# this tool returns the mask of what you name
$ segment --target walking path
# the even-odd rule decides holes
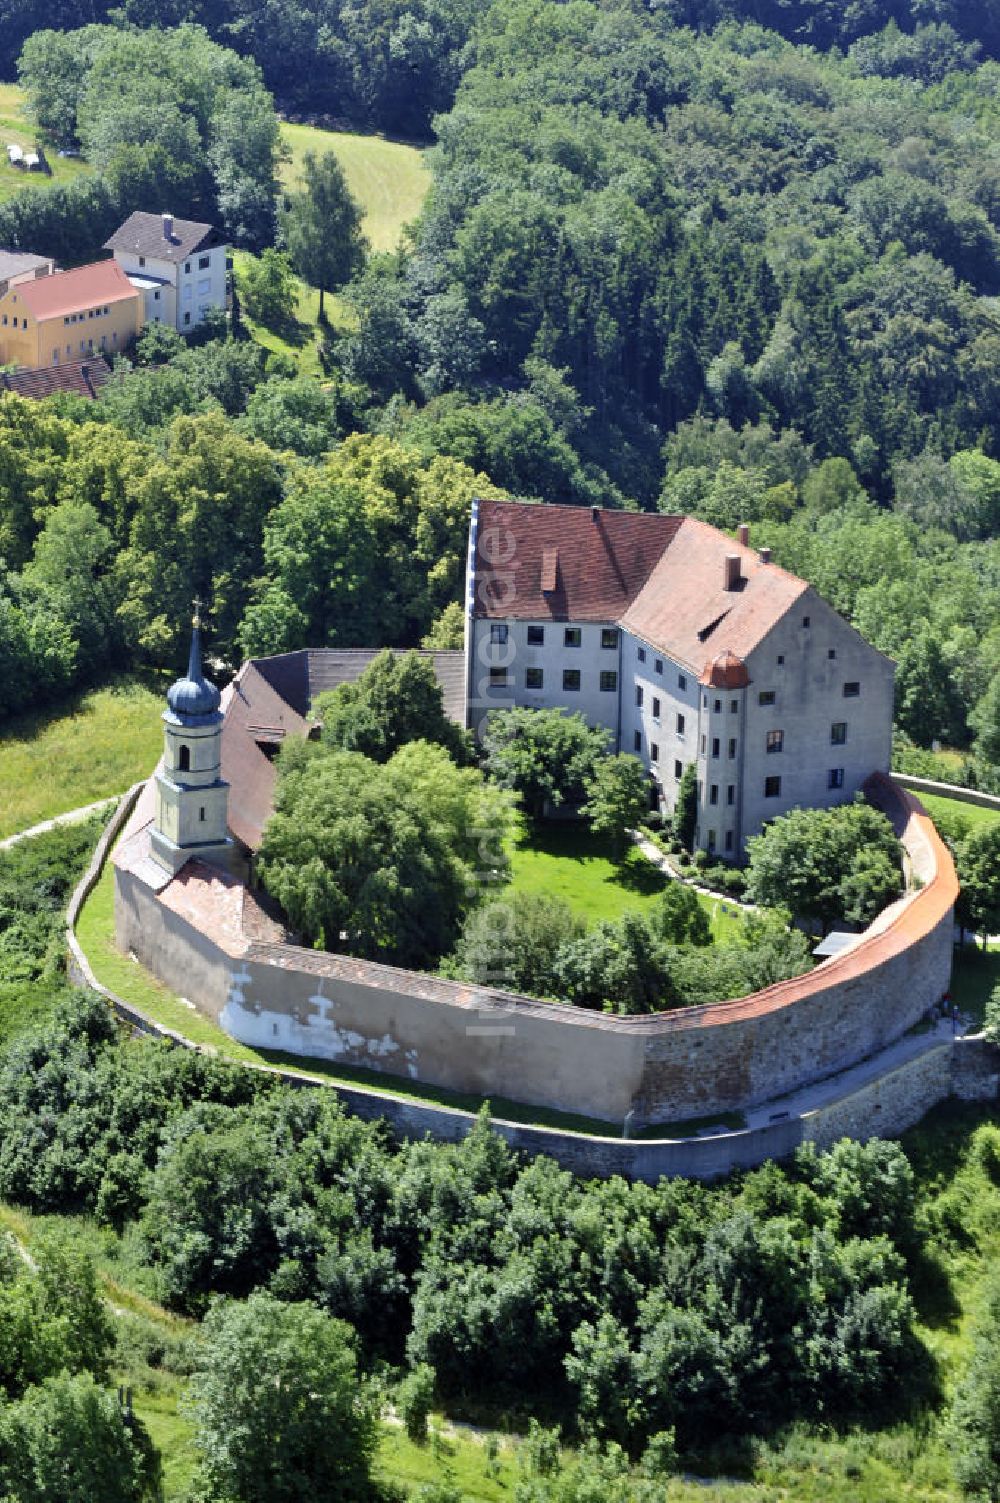
[[[699,884],[677,870],[671,858],[651,841],[636,831],[632,831],[632,838],[639,851],[654,865],[672,879],[684,883],[703,896],[732,906],[745,912],[757,912],[757,906],[740,900],[730,895]]]
[[[5,850],[22,841],[47,833],[61,825],[80,823],[97,812],[119,802],[122,794],[117,794],[50,818],[0,841],[0,850]]]

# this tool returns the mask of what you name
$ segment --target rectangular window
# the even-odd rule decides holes
[[[847,722],[836,722],[831,725],[831,730],[830,741],[832,745],[842,745],[846,744],[847,736]]]
[[[564,645],[569,648],[580,648],[582,639],[582,632],[580,628],[566,627],[564,633]]]
[[[635,696],[635,702],[637,707],[642,707],[643,703],[644,695],[643,687],[640,685],[636,685]]]
[[[701,755],[704,755],[706,751],[706,737],[704,734],[701,736],[700,745]]]
[[[727,806],[733,807],[735,803],[735,785],[727,785]]]
[[[633,742],[635,754],[641,753],[642,745],[642,736],[640,731],[634,731]]]
[[[504,668],[496,668],[494,667],[489,669],[489,682],[490,688],[505,688],[509,686],[509,679],[508,670]]]
[[[543,687],[543,670],[540,668],[527,668],[525,676],[525,685],[528,690],[541,690]]]
[[[653,697],[652,702],[652,716],[655,721],[659,722],[661,715],[661,700],[657,697]]]
[[[837,655],[835,647],[828,649],[828,660],[835,660]]]
[[[737,752],[737,740],[734,738],[730,738],[728,742],[728,755],[730,759],[735,759]]]
[[[638,649],[638,661],[641,663],[645,663],[646,659],[646,649],[640,646]]]
[[[539,646],[544,645],[544,627],[537,625],[529,625],[527,628],[527,641],[528,645]]]
[[[685,691],[687,687],[687,679],[685,674],[681,673],[678,676],[678,687],[680,691]]]
[[[717,759],[720,755],[720,742],[719,738],[713,738],[712,743],[712,756]]]
[[[140,255],[138,259],[140,267],[144,267],[146,263],[146,258]]]
[[[205,808],[200,806],[199,813],[199,821],[204,823],[205,819]]]
[[[853,681],[844,683],[843,690],[843,697],[848,698],[859,697],[860,693],[860,683],[856,681]]]
[[[811,619],[809,615],[805,615],[802,620],[802,625],[804,629],[808,629],[811,624]]]
[[[738,713],[739,707],[739,702],[736,700],[731,700],[729,705],[730,713]]]
[[[191,261],[186,261],[184,268],[186,274],[189,274],[191,270]]]
[[[828,789],[833,790],[844,788],[844,777],[845,775],[843,767],[829,770],[828,775]]]
[[[490,625],[490,643],[494,645],[504,645],[508,642],[509,630],[507,624],[497,624],[495,623]]]
[[[154,301],[160,301],[160,290],[158,289],[154,291]]]
[[[674,768],[674,775],[675,779],[680,780],[683,774],[683,764],[679,761],[675,759]]]
[[[725,832],[725,847],[726,851],[731,851],[733,848],[733,832],[730,830]]]
[[[720,700],[716,699],[713,705],[713,713],[720,713],[722,708]]]
[[[656,673],[662,675],[663,673],[663,660],[658,658],[657,658],[654,665]]]
[[[766,750],[768,754],[781,753],[783,750],[783,729],[769,730],[766,735]]]
[[[190,312],[184,312],[184,325],[190,325],[191,320],[191,316]]]
[[[601,648],[607,650],[612,650],[617,648],[618,644],[618,633],[616,628],[603,628],[601,631]]]
[[[659,750],[657,743],[650,743],[649,754],[651,762],[656,763],[658,762]]]
[[[776,661],[778,666],[783,666],[785,661],[784,655],[780,653],[777,657]]]
[[[617,689],[617,671],[601,671],[599,680],[600,690],[603,692],[615,692]]]
[[[709,801],[712,806],[718,805],[718,798],[719,792],[718,785],[710,785],[710,796]]]
[[[708,831],[708,838],[707,845],[709,853],[714,853],[716,849],[716,832],[713,828]]]
[[[765,779],[764,790],[764,794],[765,798],[776,798],[780,797],[781,791],[781,780],[780,776],[772,776]]]
[[[581,675],[580,670],[573,670],[569,669],[563,671],[562,682],[563,690],[567,692],[579,692],[581,683]]]
[[[758,698],[759,705],[764,706],[774,705],[776,700],[775,691],[760,691]]]
[[[202,270],[207,269],[210,265],[210,258],[208,255],[204,255],[199,258],[198,265],[199,269]]]
[[[676,732],[678,736],[683,736],[685,732],[685,716],[679,713],[676,718]]]

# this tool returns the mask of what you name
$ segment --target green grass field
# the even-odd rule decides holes
[[[84,693],[63,706],[9,720],[0,732],[0,839],[72,809],[118,794],[154,768],[162,749],[162,696],[138,684],[125,683]]]
[[[628,910],[644,911],[651,907],[670,881],[632,846],[621,863],[613,861],[609,844],[591,835],[583,824],[552,822],[530,830],[512,850],[512,885],[515,890],[559,897],[590,925],[604,919],[615,920]],[[698,896],[709,917],[715,941],[734,938],[739,921],[736,907],[722,899]]]
[[[6,148],[8,144],[18,144],[24,152],[32,149],[38,138],[35,128],[26,115],[24,94],[17,84],[0,82],[0,187],[0,201],[5,200],[23,188],[37,188],[56,183],[64,183],[88,171],[88,165],[81,160],[60,158],[54,148],[45,148],[51,173],[31,172],[11,166],[7,157]]]
[[[351,193],[362,207],[364,231],[374,251],[393,250],[398,245],[403,228],[418,215],[431,182],[424,153],[417,148],[377,136],[328,131],[284,122],[281,127],[281,136],[289,154],[281,172],[282,183],[289,187],[297,187],[304,153],[311,151],[319,155],[332,150],[339,161]]]
[[[967,803],[957,799],[921,792],[916,796],[935,822],[939,819],[949,827],[952,821],[965,821],[970,831],[1000,823],[1000,811]]]

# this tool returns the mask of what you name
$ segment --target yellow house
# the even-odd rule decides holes
[[[0,363],[35,368],[78,360],[101,350],[110,355],[127,347],[141,329],[143,321],[143,297],[113,258],[28,282],[11,285],[0,299]]]

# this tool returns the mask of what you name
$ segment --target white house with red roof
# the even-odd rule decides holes
[[[850,799],[874,771],[889,771],[891,752],[894,664],[869,644],[805,582],[772,563],[768,550],[754,551],[744,526],[737,540],[693,518],[483,500],[473,506],[467,579],[466,661],[468,724],[479,733],[490,712],[514,706],[569,709],[611,730],[614,749],[639,756],[650,773],[654,803],[672,810],[685,766],[695,763],[700,794],[696,845],[724,859],[736,859],[768,820],[797,806],[826,807]]]

